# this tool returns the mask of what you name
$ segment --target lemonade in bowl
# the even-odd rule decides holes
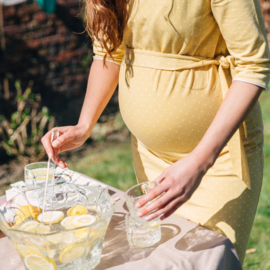
[[[71,184],[62,184],[48,188],[44,209],[42,209],[44,198],[44,188],[22,192],[16,196],[11,200],[0,206],[0,229],[6,234],[13,244],[20,255],[25,265],[26,269],[33,270],[53,270],[60,269],[81,270],[85,269],[89,270],[93,269],[98,265],[100,261],[104,237],[115,208],[115,203],[109,194],[107,188],[96,186],[82,186]]]

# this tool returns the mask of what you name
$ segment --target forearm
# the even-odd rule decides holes
[[[89,76],[86,95],[79,120],[78,124],[86,125],[88,132],[88,136],[89,136],[93,127],[96,123],[101,114],[108,103],[114,92],[116,88],[118,83],[119,77],[120,66],[116,64],[107,61],[106,63],[107,67],[103,66],[103,60],[95,59],[92,65]]]
[[[194,154],[196,158],[199,162],[206,170],[212,166],[220,153],[229,140],[245,119],[255,104],[259,97],[263,89],[253,84],[239,81],[235,81],[231,86],[214,119],[204,136],[192,153]]]

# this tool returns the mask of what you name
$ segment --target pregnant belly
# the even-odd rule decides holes
[[[119,86],[119,96],[120,110],[123,118],[127,126],[135,137],[149,149],[156,152],[163,151],[167,152],[188,153],[193,150],[202,138],[213,119],[222,101],[221,91],[218,83],[213,83],[214,79],[209,79],[209,83],[204,84],[201,88],[192,86],[198,85],[202,79],[203,74],[195,71],[167,71],[138,67],[133,67],[132,76],[126,76],[125,67],[121,66]],[[206,73],[212,78],[215,74],[216,70],[210,68]]]

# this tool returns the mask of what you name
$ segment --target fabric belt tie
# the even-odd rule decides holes
[[[235,74],[235,59],[230,55],[226,56],[220,55],[213,59],[205,58],[197,56],[190,56],[174,54],[170,54],[134,49],[126,47],[125,54],[122,63],[123,66],[134,66],[171,71],[178,71],[214,65],[219,66],[218,71],[221,84],[222,94],[224,99],[229,89],[232,82],[232,78]],[[236,131],[227,144],[232,161],[234,172],[234,174],[242,180],[246,184],[247,188],[251,189],[250,177],[247,160],[240,132],[240,127]],[[245,137],[247,137],[245,121],[241,125],[245,133]]]

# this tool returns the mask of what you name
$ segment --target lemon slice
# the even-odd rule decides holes
[[[61,254],[59,258],[61,263],[66,264],[76,260],[80,258],[84,255],[85,249],[85,245],[72,245],[68,247],[61,253]]]
[[[81,205],[77,205],[75,206],[70,208],[67,212],[67,216],[79,216],[88,214],[88,210],[83,206]]]
[[[47,240],[52,243],[55,244],[61,244],[59,243],[63,242],[63,235],[60,233],[56,234],[55,234],[47,236]]]
[[[56,252],[57,251],[53,249],[49,249],[48,251],[47,249],[47,253],[50,258],[53,258],[55,256]]]
[[[48,234],[46,233],[50,232],[50,227],[45,225],[41,225],[37,227],[36,228],[35,230],[37,234]]]
[[[20,230],[30,232],[35,232],[35,228],[39,225],[39,222],[34,221],[30,221],[25,223],[20,227]]]
[[[47,168],[41,168],[37,169],[34,169],[30,171],[30,175],[29,175],[31,179],[35,179],[37,181],[45,181],[46,179],[47,172]],[[50,169],[49,174],[49,176],[48,176],[50,180],[53,176],[53,175]]]
[[[72,222],[73,226],[77,227],[84,226],[88,226],[94,223],[98,219],[94,216],[89,214],[87,215],[82,215],[74,218]]]
[[[89,244],[93,245],[91,244],[96,243],[96,240],[98,240],[102,239],[102,236],[103,238],[106,232],[106,227],[104,227],[100,229],[100,226],[98,231],[98,229],[92,229],[89,236],[88,240],[88,244]]]
[[[160,225],[159,222],[154,223],[150,228],[149,226],[148,230],[156,228]]]
[[[47,236],[47,240],[53,244],[58,244],[69,243],[73,243],[77,241],[77,239],[75,235],[71,232],[66,231],[68,232],[59,233]]]
[[[21,257],[26,258],[24,257],[28,254],[34,253],[38,253],[40,252],[38,248],[33,246],[28,246],[19,244],[15,244],[17,245],[15,246],[18,252],[21,256]]]
[[[67,229],[71,229],[75,228],[73,224],[72,223],[73,219],[77,217],[71,216],[70,216],[65,218],[61,221],[61,225]]]
[[[44,213],[43,222],[46,223],[57,223],[61,221],[64,217],[64,213],[61,211],[49,211]],[[41,222],[42,218],[42,214],[40,214],[37,219]]]
[[[80,238],[83,239],[84,239],[88,236],[89,230],[89,228],[81,228],[83,229],[79,229],[75,230],[75,235]]]
[[[24,260],[24,261],[26,265],[29,270],[38,270],[36,269],[43,270],[56,270],[56,265],[54,261],[50,258],[48,258],[39,253],[33,253],[28,255],[27,255]]]

